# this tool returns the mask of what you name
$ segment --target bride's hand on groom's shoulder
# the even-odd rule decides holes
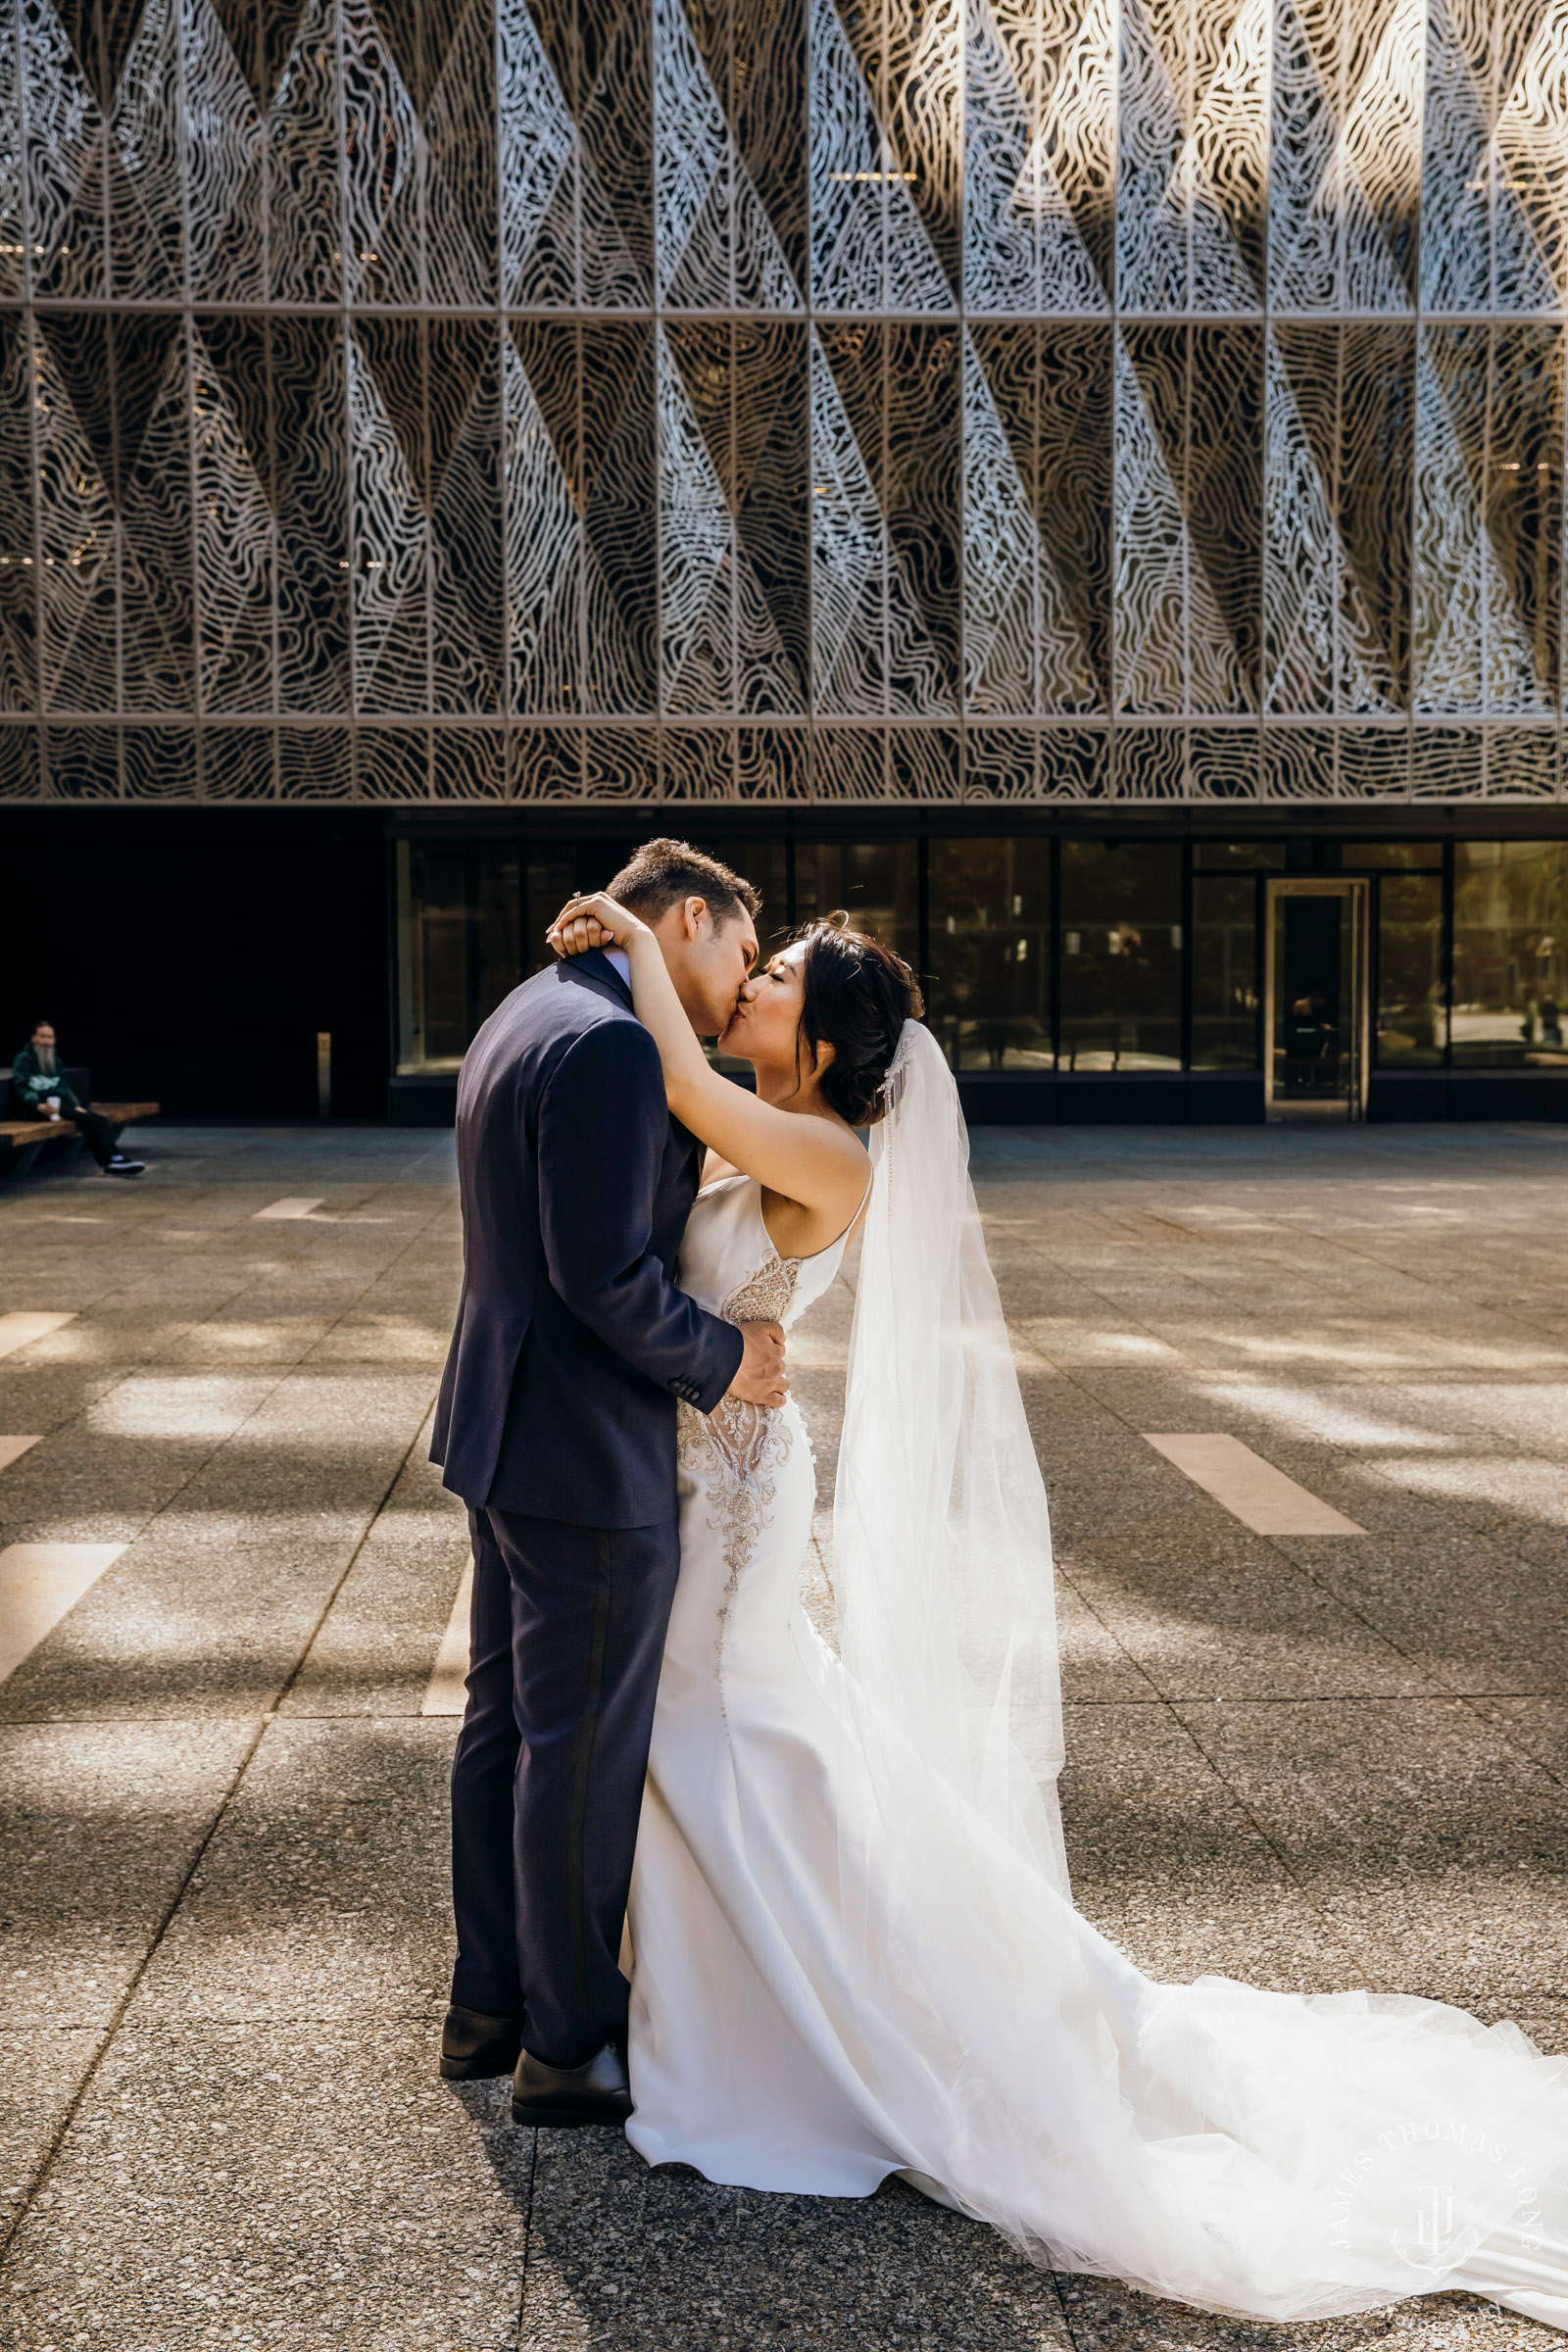
[[[562,958],[608,945],[626,947],[636,933],[647,927],[606,893],[594,893],[577,896],[567,902],[547,932],[547,943]]]
[[[741,1362],[727,1394],[742,1402],[771,1408],[781,1406],[787,1399],[788,1384],[785,1369],[785,1344],[782,1326],[774,1320],[739,1324],[744,1346]]]

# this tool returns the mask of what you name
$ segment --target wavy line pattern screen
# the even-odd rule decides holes
[[[1551,0],[5,0],[0,20],[0,795],[153,799],[1369,800],[1555,797],[1562,697],[1563,288],[1568,268],[1568,24]]]

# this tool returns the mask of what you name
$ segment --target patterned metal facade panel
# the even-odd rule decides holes
[[[1562,777],[1565,362],[1568,310],[1568,17],[1558,0],[0,0],[0,799],[1039,804],[1555,800]]]

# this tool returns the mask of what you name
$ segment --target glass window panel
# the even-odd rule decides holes
[[[399,972],[399,1040],[397,1070],[400,1075],[456,1073],[476,1029],[522,975],[519,857],[515,844],[454,845],[404,840],[397,844]]]
[[[1176,844],[1109,844],[1080,841],[1063,843],[1061,854],[1061,1066],[1078,1071],[1180,1068],[1181,902],[1180,851]]]
[[[1192,1063],[1195,1068],[1247,1069],[1258,1067],[1257,921],[1257,884],[1248,875],[1195,877],[1193,891],[1192,996]]]
[[[1053,1065],[1050,994],[1050,846],[1047,841],[1000,839],[977,841],[933,839],[928,854],[930,992],[927,1016],[954,1067],[962,1070],[1049,1070]]]
[[[556,959],[546,943],[547,929],[567,900],[579,889],[602,886],[614,870],[598,845],[557,842],[529,844],[526,865],[526,914],[522,944],[521,977],[530,976]]]
[[[1389,875],[1380,884],[1378,951],[1377,1061],[1384,1066],[1438,1066],[1443,1058],[1446,1021],[1442,973],[1442,880],[1438,874]]]
[[[1564,1060],[1563,1023],[1568,1002],[1568,843],[1472,842],[1455,845],[1452,1060],[1454,1065],[1550,1065]]]
[[[918,961],[918,847],[913,840],[875,842],[798,843],[796,854],[796,920],[802,924],[840,908],[847,910],[854,925],[870,933],[915,967]]]
[[[705,834],[693,837],[697,845],[752,884],[763,902],[756,923],[760,955],[769,956],[788,941],[790,925],[786,842],[781,838],[711,838]]]
[[[1286,853],[1284,842],[1250,841],[1221,843],[1202,841],[1194,844],[1194,865],[1200,869],[1225,871],[1240,868],[1284,870]]]
[[[1412,871],[1427,870],[1440,871],[1443,859],[1442,844],[1438,842],[1384,842],[1364,843],[1348,841],[1341,844],[1341,864],[1344,869],[1356,870],[1369,868]]]

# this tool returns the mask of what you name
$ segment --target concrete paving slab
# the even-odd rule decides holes
[[[68,1324],[74,1318],[69,1310],[11,1309],[0,1314],[0,1356],[7,1356],[20,1349],[30,1346]]]
[[[92,2029],[22,2029],[0,2025],[0,2247],[33,2191],[62,2130],[71,2107],[106,2036]]]
[[[1381,1535],[1348,1556],[1346,1547],[1301,1538],[1281,1543],[1317,1584],[1343,1600],[1437,1686],[1461,1693],[1547,1693],[1568,1688],[1568,1579],[1560,1556],[1544,1566],[1518,1558],[1511,1539],[1442,1526]]]
[[[1133,2292],[1119,2282],[1061,2277],[1057,2282],[1076,2352],[1261,2352],[1265,2346],[1288,2348],[1288,2352],[1351,2352],[1351,2348],[1378,2343],[1385,2352],[1542,2352],[1550,2337],[1535,2324],[1471,2296],[1432,2296],[1343,2319],[1276,2328],[1196,2312]]]
[[[472,1657],[471,1639],[472,1602],[475,1567],[471,1553],[466,1561],[419,1710],[424,1717],[464,1718],[466,1710],[466,1684]]]
[[[187,1877],[252,1744],[256,1726],[11,1725],[0,1727],[0,1848],[6,1859],[0,1901],[0,2024],[50,2029],[100,2028],[112,2021]]]
[[[1249,1536],[1224,1521],[1218,1510],[1200,1514],[1199,1524],[1174,1536],[1165,1529],[1142,1530],[1127,1543],[1078,1543],[1067,1555],[1072,1582],[1154,1688],[1164,1696],[1287,1697],[1392,1694],[1432,1690],[1431,1679],[1358,1612],[1313,1579],[1269,1541]]]
[[[870,2199],[807,2198],[716,2187],[680,2166],[649,2170],[618,2133],[540,2132],[532,2194],[528,2272],[517,2341],[521,2352],[584,2352],[589,2344],[612,2344],[617,2352],[753,2352],[753,2347],[808,2344],[879,2352],[1069,2352],[1054,2279],[1027,2264],[996,2235],[892,2180]]]
[[[1290,1478],[1230,1433],[1145,1432],[1145,1441],[1253,1532],[1265,1535],[1325,1535],[1361,1536],[1366,1531]]]
[[[1543,1766],[1561,1787],[1568,1790],[1568,1696],[1552,1695],[1525,1697],[1480,1697],[1470,1700],[1474,1710],[1511,1743]]]
[[[138,1989],[131,2019],[352,2021],[376,2017],[441,2017],[448,1997],[453,1954],[449,1902],[448,1792],[457,1723],[407,1716],[394,1719],[271,1723]]]
[[[428,1425],[421,1431],[386,1503],[374,1521],[282,1705],[285,1716],[418,1714],[438,1650],[470,1551],[466,1513],[459,1499],[440,1487],[441,1471],[428,1461]]]
[[[1561,1786],[1458,1700],[1343,1700],[1329,1706],[1179,1703],[1173,1711],[1284,1857],[1293,1877],[1338,1919],[1379,1983],[1468,2005],[1471,1995],[1548,1995],[1568,1978],[1568,1865],[1561,1837]]]
[[[349,2352],[367,2347],[818,2341],[832,2349],[1062,2342],[1039,2280],[985,2235],[898,2188],[866,2202],[756,2199],[642,2166],[606,2134],[540,2136],[511,2132],[498,2086],[442,2092],[430,2069],[446,1967],[444,1743],[456,1725],[416,1715],[466,1539],[415,1436],[432,1398],[460,1262],[448,1138],[158,1131],[159,1200],[66,1175],[0,1199],[0,1260],[49,1287],[0,1304],[79,1309],[77,1321],[0,1361],[0,1429],[45,1432],[58,1476],[37,1506],[74,1529],[117,1513],[136,1523],[132,1549],[21,1672],[28,1714],[82,1719],[0,1729],[79,1738],[249,1737],[295,1676],[104,2062],[133,2081],[121,2151],[93,2138],[101,2073],[27,2220],[22,2352],[83,2339],[140,2352],[233,2342]],[[1353,1983],[1445,1993],[1563,2048],[1568,1990],[1544,1841],[1561,1814],[1568,1540],[1552,1389],[1568,1386],[1568,1276],[1553,1218],[1564,1161],[1536,1132],[1122,1133],[979,1133],[974,1166],[1056,1528],[1071,1746],[1064,1797],[1082,1905],[1152,1973],[1178,1982],[1206,1967],[1299,1989]],[[80,1810],[110,1858],[96,1896],[24,1881],[79,2050],[56,2049],[61,2094],[40,2074],[25,2146],[50,2136],[94,2043],[95,1999],[139,1967],[137,1855],[161,1886],[193,1845],[184,1811],[164,1823],[132,1763]],[[1250,1537],[1150,1456],[1140,1429],[1229,1431],[1370,1530],[1359,1540]],[[1079,2352],[1123,2352],[1133,2339],[1252,2350],[1264,2332],[1065,2279]],[[826,1536],[851,1293],[841,1285],[799,1333],[794,1377],[815,1440]],[[1394,2331],[1427,2347],[1541,2341],[1527,2325],[1451,2300],[1286,2335],[1291,2352]],[[225,1433],[199,1426],[202,1384],[237,1379],[279,1400]],[[55,1852],[56,1781],[39,1761],[27,1850]],[[431,2098],[462,2132],[439,2142],[442,2188],[421,2194]],[[284,1195],[321,1199],[319,1220],[267,1226],[253,1212]],[[376,2100],[397,2084],[409,2100],[384,2132]],[[816,1552],[808,1579],[819,1617],[832,1602]],[[519,2258],[531,2193],[535,2258]],[[466,2234],[478,2207],[501,2234]]]
[[[0,1720],[255,1718],[272,1707],[302,1657],[370,1518],[368,1510],[331,1514],[168,1512],[158,1519],[0,1688]]]
[[[1088,1595],[1076,1587],[1076,1558],[1057,1556],[1055,1581],[1057,1632],[1060,1648],[1062,1694],[1066,1702],[1143,1701],[1156,1696],[1155,1685],[1130,1655]]]
[[[461,2099],[435,2078],[429,2034],[420,2028],[322,2026],[302,2036],[298,2028],[122,2029],[101,2064],[46,2180],[12,2241],[5,2267],[9,2352],[41,2352],[84,2339],[125,2352],[207,2352],[207,2347],[374,2348],[374,2352],[499,2352],[514,2344],[522,2290],[532,2136],[500,2123],[491,2085]]]
[[[122,1544],[18,1543],[0,1547],[0,1682],[9,1677],[51,1629],[73,1607],[124,1549]]]

